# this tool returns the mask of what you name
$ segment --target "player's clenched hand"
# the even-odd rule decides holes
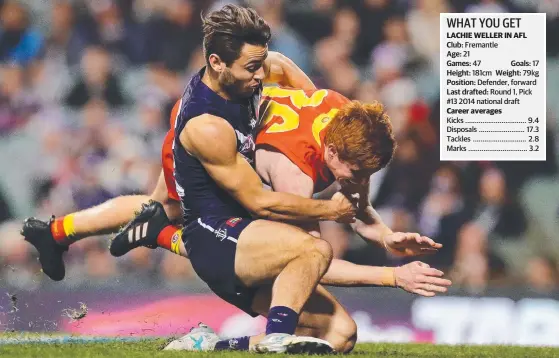
[[[429,238],[416,233],[406,233],[398,232],[386,236],[383,238],[386,249],[391,253],[398,256],[412,256],[436,253],[443,245]]]
[[[443,272],[433,268],[422,262],[417,261],[395,268],[396,282],[397,286],[408,292],[428,297],[434,296],[438,293],[443,293],[447,291],[447,287],[453,283],[449,280],[441,278],[444,274]]]
[[[335,212],[336,212],[334,220],[340,223],[351,223],[355,222],[356,211],[356,207],[352,203],[345,195],[340,192],[338,192],[333,195],[331,200],[334,202],[335,208]]]

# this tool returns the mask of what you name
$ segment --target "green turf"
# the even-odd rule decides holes
[[[0,357],[54,357],[58,358],[67,357],[167,357],[242,357],[248,354],[227,352],[223,353],[212,352],[206,353],[174,352],[164,352],[160,350],[167,340],[152,340],[132,343],[58,344],[28,344],[6,345],[0,346]],[[508,347],[494,346],[445,346],[425,344],[358,344],[351,355],[355,356],[390,357],[498,357],[559,357],[559,349],[547,348]]]

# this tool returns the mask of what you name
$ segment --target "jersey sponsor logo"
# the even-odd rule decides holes
[[[235,227],[242,219],[243,218],[235,217],[237,218],[232,218],[226,221],[226,225],[230,226],[231,227]]]

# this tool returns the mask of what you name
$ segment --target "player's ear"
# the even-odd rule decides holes
[[[337,157],[338,153],[337,154],[337,150],[333,144],[328,144],[326,148],[326,153],[329,159],[331,160]]]
[[[209,57],[209,63],[210,65],[214,71],[219,73],[223,72],[225,68],[225,64],[218,55],[214,54],[211,54]]]

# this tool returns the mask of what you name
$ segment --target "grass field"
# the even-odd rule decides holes
[[[136,357],[215,357],[241,357],[249,355],[248,353],[222,353],[210,352],[206,353],[174,352],[160,351],[167,341],[163,339],[132,342],[85,343],[30,343],[4,344],[0,345],[0,357]],[[539,348],[503,346],[447,346],[424,344],[358,344],[351,355],[356,356],[389,357],[498,357],[559,357],[559,348]]]

